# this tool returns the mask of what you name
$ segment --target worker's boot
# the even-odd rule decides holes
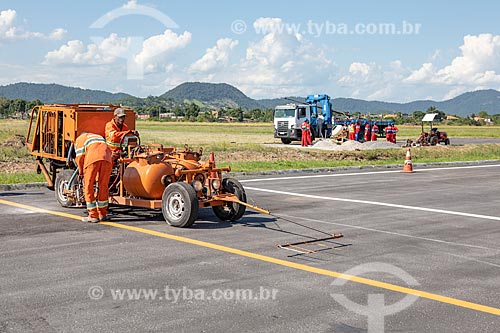
[[[99,218],[95,218],[88,216],[86,217],[82,217],[82,222],[94,223],[98,223],[100,221]]]

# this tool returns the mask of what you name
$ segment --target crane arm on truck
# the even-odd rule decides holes
[[[306,99],[306,103],[311,105],[311,111],[314,115],[318,116],[318,108],[317,103],[321,103],[322,114],[324,118],[324,123],[326,127],[326,137],[330,137],[332,129],[332,106],[330,102],[330,96],[325,94],[316,94],[312,95],[308,95]]]

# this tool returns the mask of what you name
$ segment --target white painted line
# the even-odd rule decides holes
[[[473,258],[465,256],[452,254],[450,253],[444,253],[446,254],[455,257],[468,260],[473,261],[484,264],[495,267],[500,268],[500,265],[494,264],[486,261],[480,260]]]
[[[372,228],[348,224],[339,223],[319,220],[290,215],[284,214],[280,214],[279,216],[313,222],[340,226],[355,229],[365,230],[367,231],[388,234],[403,237],[421,240],[438,243],[457,246],[493,251],[500,252],[500,249],[476,245],[447,241],[425,237],[417,236],[406,234],[388,231]]]
[[[476,214],[431,208],[413,206],[396,204],[372,201],[355,199],[350,199],[331,197],[304,194],[281,191],[275,190],[265,189],[250,187],[245,187],[245,190],[251,190],[276,194],[301,197],[320,200],[324,201],[324,200],[345,202],[365,204],[372,205],[389,207],[421,211],[437,213],[482,219],[500,221],[500,217]]]
[[[347,173],[324,174],[318,175],[289,176],[268,178],[249,179],[245,180],[240,180],[241,183],[259,182],[268,181],[275,181],[295,179],[323,178],[328,177],[335,177],[356,176],[378,174],[397,173],[401,173],[401,170],[387,170],[385,171],[376,171]],[[438,171],[446,170],[463,169],[481,168],[500,167],[500,164],[495,164],[493,165],[483,165],[467,166],[447,167],[429,168],[416,170],[417,172]]]

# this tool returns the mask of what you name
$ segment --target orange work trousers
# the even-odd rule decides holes
[[[107,215],[108,199],[108,189],[109,181],[112,170],[112,163],[104,160],[99,160],[87,166],[84,170],[84,194],[88,213],[90,218],[102,218]],[[95,188],[96,180],[98,185],[97,192],[97,197]]]
[[[302,130],[301,145],[304,146],[310,146],[312,145],[312,141],[311,134],[310,130],[304,130],[303,132]]]

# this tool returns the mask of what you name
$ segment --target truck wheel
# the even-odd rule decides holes
[[[285,138],[281,138],[282,143],[285,144],[289,144],[291,143],[291,139]]]
[[[190,227],[194,222],[198,216],[198,199],[195,190],[189,184],[182,182],[176,182],[178,183],[173,183],[166,187],[162,196],[162,211],[165,221],[170,225],[183,228],[186,227]]]
[[[242,217],[246,210],[246,206],[235,203],[229,202],[225,202],[224,206],[213,206],[212,208],[216,216],[223,221],[234,221],[238,220]],[[223,193],[231,193],[237,196],[239,200],[246,203],[246,194],[244,188],[238,180],[231,178],[224,178],[222,184]]]
[[[55,190],[55,195],[57,200],[62,207],[70,207],[75,205],[74,201],[68,198],[64,191],[74,172],[74,170],[64,169],[59,172],[56,177],[55,186],[54,184]]]
[[[450,141],[447,137],[447,139],[445,139],[445,145],[450,145]]]

